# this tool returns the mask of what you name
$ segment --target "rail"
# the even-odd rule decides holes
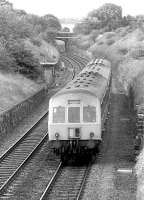
[[[18,173],[24,166],[25,164],[28,160],[44,142],[47,138],[47,131],[46,131],[42,133],[35,133],[35,131],[33,129],[37,127],[47,116],[47,112],[46,112],[20,139],[15,143],[1,156],[0,161],[0,178],[1,176],[0,183],[0,193],[2,194],[4,191],[14,179],[15,177]]]
[[[88,173],[91,165],[79,166],[63,166],[61,162],[48,185],[45,190],[40,199],[40,200],[53,199],[68,199],[70,198],[78,200],[80,199],[82,195],[81,195],[83,190]]]

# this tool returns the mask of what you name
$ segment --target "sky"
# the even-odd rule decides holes
[[[28,13],[35,14],[41,16],[48,14],[52,14],[59,18],[80,18],[80,19],[87,16],[88,12],[93,11],[91,10],[96,9],[101,6],[105,3],[113,3],[122,7],[123,12],[123,16],[129,14],[135,16],[135,15],[144,14],[144,1],[142,0],[9,0],[9,2],[13,3],[14,8],[19,9],[25,10]]]

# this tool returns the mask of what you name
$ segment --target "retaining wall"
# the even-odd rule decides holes
[[[0,114],[0,136],[3,135],[4,135],[11,131],[18,123],[38,106],[43,101],[46,96],[47,92],[46,88],[44,88],[40,90],[32,96],[26,99],[20,103],[15,105],[15,106],[1,113]]]

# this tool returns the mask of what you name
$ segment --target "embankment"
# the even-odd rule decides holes
[[[43,88],[28,98],[12,107],[12,108],[7,109],[7,110],[0,113],[0,137],[4,136],[9,133],[12,129],[16,127],[17,124],[31,112],[41,103],[42,103],[47,94],[47,89],[45,88]]]

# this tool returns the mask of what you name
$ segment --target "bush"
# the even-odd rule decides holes
[[[105,34],[107,39],[110,39],[116,35],[115,32],[109,32]]]
[[[41,41],[39,39],[31,38],[31,42],[35,45],[39,47],[41,46]]]
[[[118,26],[119,28],[122,18],[122,9],[121,7],[114,4],[108,3],[105,4],[99,8],[95,10],[94,10],[88,14],[88,18],[92,20],[93,18],[97,19],[96,22],[97,26],[98,24],[100,29],[101,28],[107,27],[108,30],[106,31],[110,31],[117,28]]]
[[[25,75],[27,77],[33,79],[37,79],[40,74],[41,74],[40,65],[38,60],[34,58],[33,53],[32,55],[31,51],[25,49],[23,42],[19,40],[20,41],[11,41],[11,42],[8,47],[9,51],[14,58],[16,62],[17,66],[17,70],[16,71],[20,73]]]
[[[115,41],[113,39],[109,39],[107,42],[107,45],[110,45],[108,46],[112,45]]]
[[[97,45],[103,45],[105,43],[101,41],[97,43],[99,44]]]
[[[128,49],[126,48],[123,48],[119,49],[119,52],[124,55],[126,55],[128,53]]]
[[[11,72],[16,71],[18,67],[16,61],[14,57],[9,54],[5,48],[1,49],[3,48],[0,48],[0,70],[6,72]]]
[[[49,15],[46,15],[40,18],[42,19],[41,24],[43,28],[43,30],[46,30],[57,31],[61,30],[61,25],[57,17],[53,16],[55,15],[47,14]]]
[[[77,23],[74,27],[73,29],[74,33],[79,34],[85,34],[86,35],[90,33],[92,29],[91,28],[90,24],[87,22],[83,22],[81,23]]]

